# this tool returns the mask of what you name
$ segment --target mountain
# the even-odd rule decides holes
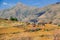
[[[40,20],[44,20],[42,21],[47,22],[52,21],[53,24],[60,24],[60,2],[58,2],[56,3],[43,8],[43,9],[47,11],[42,15],[39,17],[37,18]]]
[[[57,2],[57,3],[46,6],[42,8],[30,7],[25,5],[21,3],[17,3],[16,6],[13,7],[9,9],[7,9],[0,11],[0,18],[3,18],[10,19],[10,17],[16,17],[19,21],[28,22],[39,22],[43,21],[44,22],[48,22],[52,21],[53,24],[60,24],[60,2]]]

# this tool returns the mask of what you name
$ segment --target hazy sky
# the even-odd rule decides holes
[[[11,7],[15,5],[19,2],[20,2],[28,6],[34,6],[39,7],[43,7],[47,5],[55,3],[59,1],[60,1],[60,0],[0,0],[0,9],[10,8]]]

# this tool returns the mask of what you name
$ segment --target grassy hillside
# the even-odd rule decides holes
[[[29,23],[25,22],[27,23],[15,21],[7,20],[5,20],[1,19],[0,22],[0,40],[58,40],[59,39],[60,40],[59,38],[60,38],[58,35],[60,35],[60,26],[51,24],[44,24],[46,25],[39,24],[35,24]],[[57,35],[57,36],[56,37],[56,35]]]

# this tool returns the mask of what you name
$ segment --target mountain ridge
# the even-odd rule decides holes
[[[60,7],[60,2],[57,2],[57,3],[50,5],[47,6],[42,8],[30,7],[27,6],[23,4],[19,3],[15,6],[10,9],[5,9],[7,10],[0,11],[0,18],[5,18],[10,19],[11,15],[12,17],[16,17],[19,21],[28,22],[35,22],[36,19],[38,22],[42,20],[44,21],[42,22],[47,22],[52,21],[54,25],[54,23],[55,23],[60,24],[60,21],[59,22],[59,23],[55,20],[59,20],[60,20],[60,19],[59,19],[60,15],[59,16],[60,11],[59,13]],[[30,20],[34,20],[35,21],[30,21]]]

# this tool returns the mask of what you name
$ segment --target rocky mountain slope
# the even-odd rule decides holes
[[[10,17],[16,17],[19,21],[28,22],[42,22],[40,21],[46,22],[50,22],[51,21],[56,24],[56,23],[60,24],[60,2],[57,2],[57,3],[50,5],[47,6],[42,8],[30,7],[25,5],[21,3],[19,3],[15,6],[9,9],[6,9],[2,11],[0,11],[0,18],[3,18],[10,19]]]

